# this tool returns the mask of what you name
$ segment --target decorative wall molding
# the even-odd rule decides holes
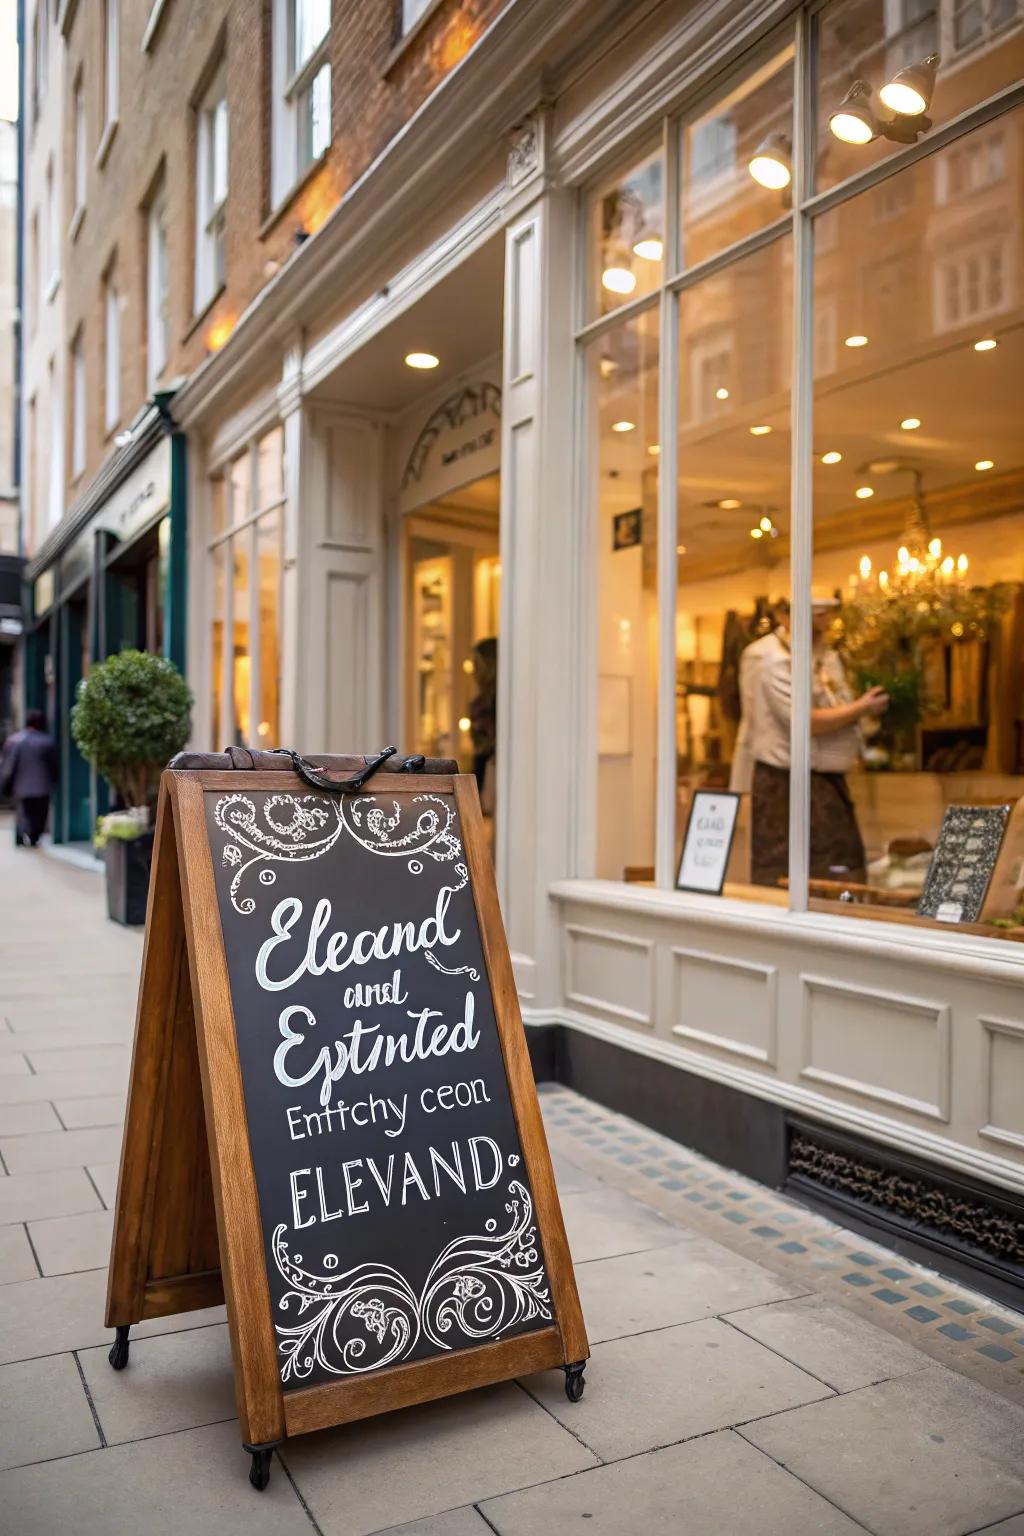
[[[978,1022],[982,1032],[981,1049],[981,1081],[982,1095],[980,1135],[1008,1146],[1024,1150],[1024,1125],[1016,1127],[1005,1127],[997,1124],[993,1106],[994,1047],[996,1038],[1003,1037],[1017,1042],[1021,1048],[1021,1061],[1024,1065],[1024,1021],[981,1015]]]
[[[799,1075],[805,1080],[814,1081],[916,1114],[948,1122],[950,1113],[950,1069],[952,1012],[949,1004],[911,995],[858,986],[823,976],[800,973],[800,1024],[801,1060]],[[884,1008],[897,1020],[902,1015],[931,1024],[935,1035],[935,1100],[923,1099],[887,1086],[881,1081],[870,1081],[813,1063],[814,1037],[814,1004],[817,997],[832,997],[844,1001]]]
[[[588,1007],[635,1025],[649,1029],[653,1028],[654,999],[654,945],[651,940],[637,939],[625,934],[576,924],[566,924],[564,928],[564,953],[565,995],[570,1002],[582,1007]],[[592,941],[602,946],[642,957],[646,964],[646,1007],[631,1007],[577,987],[576,946],[579,941]]]
[[[670,952],[673,962],[672,1017],[678,1020],[680,1009],[681,962],[727,973],[731,972],[757,979],[761,983],[764,995],[764,1046],[760,1047],[720,1030],[705,1030],[677,1022],[672,1024],[672,1034],[682,1038],[774,1067],[777,1060],[778,1018],[778,967],[737,959],[731,956],[680,946],[672,946]]]

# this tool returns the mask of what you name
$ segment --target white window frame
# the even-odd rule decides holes
[[[87,178],[88,170],[87,107],[83,77],[80,73],[74,85],[73,110],[73,184],[74,204],[70,230],[72,239],[76,236],[84,214],[87,196]]]
[[[60,200],[59,178],[56,164],[52,156],[47,163],[46,174],[45,235],[45,251],[42,257],[47,275],[45,286],[46,301],[51,302],[59,287],[61,266],[61,222],[59,214]]]
[[[222,62],[197,109],[196,155],[195,270],[193,310],[198,315],[207,308],[224,285],[226,211],[229,192],[230,119],[226,89],[226,70]]]
[[[85,470],[86,452],[86,383],[84,333],[80,326],[71,347],[71,398],[72,420],[71,449],[71,480],[76,482]]]
[[[167,364],[169,355],[169,269],[167,231],[167,209],[166,188],[162,180],[147,209],[146,346],[147,372],[147,390],[152,395]]]
[[[329,51],[332,18],[330,0],[327,28],[304,60],[296,62],[297,7],[302,0],[274,0],[272,28],[272,99],[271,202],[274,209],[285,202],[296,184],[323,156],[331,144],[331,112],[332,84]],[[325,69],[327,84],[327,135],[320,148],[310,145],[307,154],[304,139],[305,119],[316,83]]]
[[[104,0],[104,129],[108,130],[117,123],[119,112],[119,77],[120,27],[119,0]]]
[[[116,269],[110,269],[104,283],[104,426],[108,436],[117,426],[121,417],[120,382],[121,347],[120,342],[120,304],[117,285]]]
[[[403,38],[410,34],[439,4],[441,0],[399,0],[400,6],[400,14],[401,34]]]
[[[50,447],[47,498],[48,527],[53,528],[62,520],[64,513],[64,461],[65,457],[63,395],[56,359],[52,359],[49,366],[50,406]]]

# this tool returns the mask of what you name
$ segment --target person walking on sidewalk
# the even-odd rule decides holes
[[[45,717],[41,711],[35,709],[27,711],[25,728],[15,732],[7,738],[0,763],[0,792],[12,797],[16,804],[16,820],[15,841],[17,846],[37,846],[47,823],[51,799],[56,782],[58,761],[56,743],[46,730]]]

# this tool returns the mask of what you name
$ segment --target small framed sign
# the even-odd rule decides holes
[[[721,894],[724,885],[740,803],[740,794],[722,790],[698,790],[693,793],[676,882],[676,889],[715,894]]]
[[[635,547],[642,543],[643,529],[643,514],[641,506],[616,514],[613,518],[613,552]]]
[[[1003,804],[992,806],[951,805],[946,810],[916,913],[949,924],[978,921],[998,857],[1012,806]]]

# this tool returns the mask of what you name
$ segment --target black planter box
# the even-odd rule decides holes
[[[150,830],[131,840],[111,838],[104,847],[108,912],[110,919],[131,926],[145,924],[149,881],[154,839],[154,831]]]

